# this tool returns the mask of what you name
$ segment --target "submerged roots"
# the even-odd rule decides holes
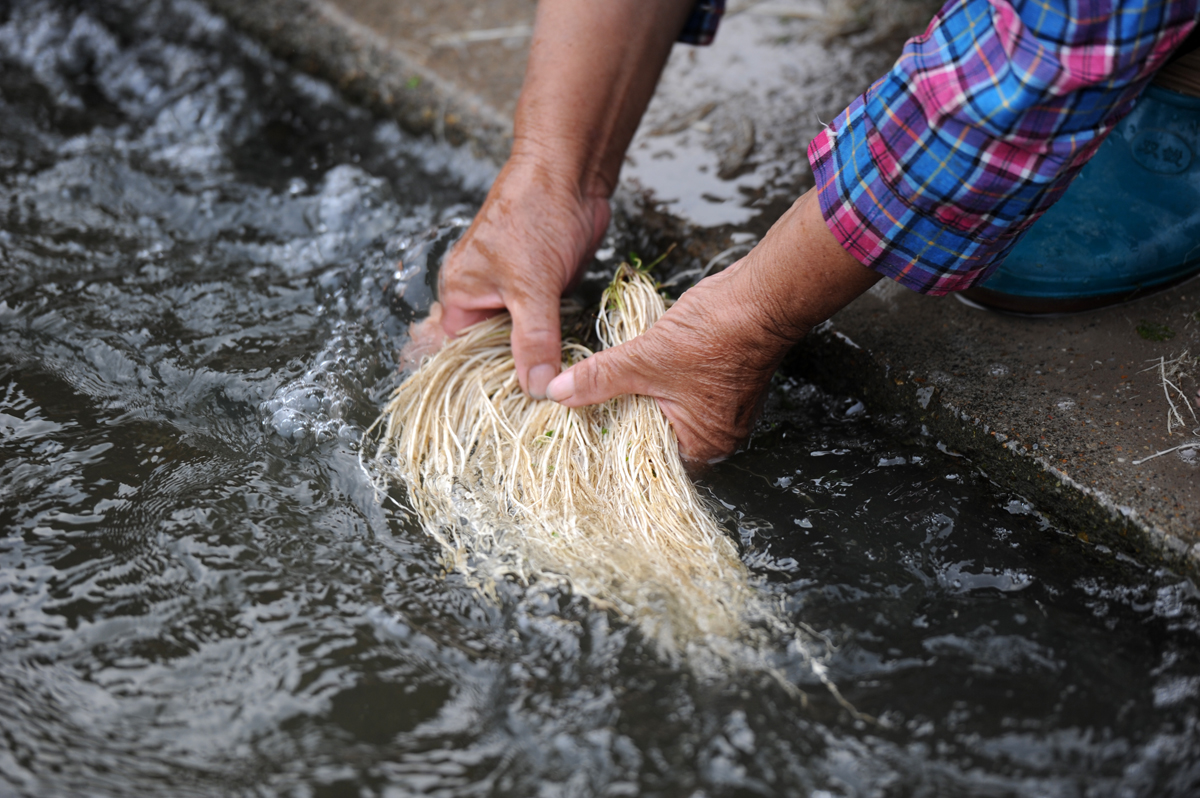
[[[745,634],[748,622],[772,615],[758,603],[748,572],[683,469],[673,431],[653,398],[624,395],[599,406],[571,409],[526,397],[518,383],[510,345],[511,322],[506,313],[476,325],[428,359],[398,388],[372,431],[380,436],[376,460],[406,487],[410,505],[426,531],[442,545],[453,565],[486,589],[497,579],[562,580],[600,606],[614,609],[634,622],[670,658],[700,639],[734,641]],[[602,347],[616,346],[645,331],[665,310],[665,302],[642,271],[623,265],[605,295],[596,325]],[[564,368],[592,353],[579,343],[563,346]]]

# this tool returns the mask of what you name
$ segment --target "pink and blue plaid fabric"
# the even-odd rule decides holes
[[[857,99],[811,142],[808,151],[826,224],[846,249],[865,265],[917,291],[937,295],[967,288],[984,279],[998,266],[1019,238],[1057,199],[1116,123],[1131,110],[1139,94],[1196,23],[1200,0],[1013,0],[952,0],[943,7],[924,34],[909,41],[894,68]]]

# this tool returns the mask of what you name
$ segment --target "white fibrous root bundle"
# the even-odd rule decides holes
[[[625,395],[598,406],[569,409],[550,401],[532,401],[519,386],[510,344],[511,320],[505,313],[475,325],[430,357],[397,389],[371,432],[378,438],[376,465],[404,485],[409,506],[425,529],[445,550],[452,565],[486,588],[497,579],[561,580],[600,607],[612,609],[631,620],[668,658],[684,652],[691,643],[718,638],[733,642],[746,631],[748,622],[768,614],[758,604],[746,567],[684,470],[672,428],[653,398]],[[666,304],[645,272],[623,264],[606,292],[596,322],[597,337],[605,348],[626,342],[648,329],[664,313]],[[563,346],[563,368],[593,354],[581,344],[570,341]]]

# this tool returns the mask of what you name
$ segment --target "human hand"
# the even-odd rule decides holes
[[[580,3],[575,0],[543,0],[539,1],[525,77],[513,119],[513,150],[476,220],[442,267],[440,299],[445,308],[443,327],[450,335],[507,307],[515,321],[512,341],[519,383],[530,396],[543,399],[547,385],[561,367],[559,300],[572,287],[604,235],[610,219],[608,199],[614,191],[626,150],[652,94],[676,36],[690,12],[694,0],[607,0],[601,3]]]
[[[611,219],[607,195],[589,196],[582,193],[574,182],[555,176],[546,164],[554,160],[512,157],[501,172],[474,222],[446,259],[439,276],[439,300],[443,308],[442,327],[451,337],[468,326],[508,308],[513,318],[512,346],[520,386],[533,398],[544,399],[547,384],[559,373],[561,361],[560,298],[576,285],[582,269],[597,249]]]
[[[572,366],[548,385],[548,397],[570,408],[600,403],[618,395],[632,393],[654,397],[674,428],[683,457],[708,463],[729,456],[749,434],[769,380],[788,349],[814,325],[824,320],[875,283],[881,275],[862,266],[840,246],[823,221],[815,192],[808,192],[787,211],[752,252],[726,270],[704,280],[684,294],[649,330],[625,344],[600,352]]]
[[[771,318],[772,297],[759,295],[760,287],[744,273],[755,266],[745,258],[724,271],[706,279],[687,291],[649,330],[624,344],[600,352],[578,363],[550,384],[548,397],[569,407],[596,404],[623,393],[654,397],[673,426],[684,459],[711,463],[730,455],[750,433],[765,390],[783,355],[806,330]]]

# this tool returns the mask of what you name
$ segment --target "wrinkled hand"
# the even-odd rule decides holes
[[[513,318],[512,344],[520,386],[534,398],[544,398],[547,384],[559,373],[561,361],[560,297],[571,290],[602,239],[611,218],[607,196],[584,196],[573,181],[558,178],[535,160],[512,157],[501,172],[474,222],[446,259],[439,276],[439,299],[443,308],[442,327],[451,337],[466,327],[508,308]]]
[[[797,200],[749,255],[723,272],[702,281],[686,293],[651,328],[634,340],[584,359],[553,380],[547,391],[549,398],[569,407],[597,404],[618,395],[632,393],[654,397],[674,428],[683,457],[710,463],[730,455],[749,434],[769,380],[790,347],[812,328],[874,284],[881,277],[849,255],[826,227],[814,189]]]
[[[551,383],[548,397],[569,407],[595,404],[621,394],[639,394],[654,397],[673,426],[684,458],[711,463],[730,455],[749,434],[769,382],[785,353],[807,330],[772,318],[773,297],[761,295],[745,273],[754,267],[745,258],[724,271],[706,279],[688,291],[647,332],[622,345],[598,353],[577,364]]]

